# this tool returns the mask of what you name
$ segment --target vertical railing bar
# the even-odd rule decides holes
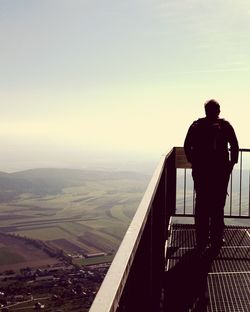
[[[249,192],[248,197],[249,195],[248,209],[248,217],[250,217],[250,168],[249,171],[249,184],[248,182],[249,186]]]
[[[232,170],[230,177],[230,216],[232,216],[232,198],[233,194],[232,196],[233,184],[233,172]]]
[[[167,215],[167,168],[166,170],[167,166],[167,159],[165,159],[164,170],[164,215],[166,224],[165,233],[165,240],[169,239],[168,238],[168,232]]]
[[[186,212],[186,167],[184,170],[184,215]]]
[[[241,216],[241,202],[242,198],[241,200],[242,194],[241,195],[242,191],[242,151],[240,151],[240,188],[239,193],[240,191],[239,198],[239,216]]]
[[[195,193],[194,182],[193,185],[193,215],[195,212]]]
[[[155,202],[155,198],[154,198],[150,211],[149,217],[150,219],[150,236],[149,247],[150,251],[149,256],[149,262],[148,260],[149,266],[149,282],[150,280],[149,287],[149,295],[151,300],[150,301],[151,303],[152,298],[152,294],[153,276],[153,267],[152,263],[153,251],[153,224],[154,220],[153,219],[154,215],[152,210],[158,208],[154,206]]]

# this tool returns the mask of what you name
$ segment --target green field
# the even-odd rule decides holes
[[[75,263],[79,265],[95,265],[105,263],[111,263],[114,257],[113,255],[106,255],[108,256],[92,257],[94,258],[78,259],[74,260],[74,264]]]
[[[25,237],[42,240],[55,247],[71,254],[104,252],[111,254],[115,253],[137,208],[147,183],[147,178],[132,178],[128,174],[124,177],[110,178],[107,177],[98,179],[90,178],[85,180],[75,183],[72,177],[66,188],[65,186],[51,194],[47,192],[41,192],[41,194],[36,194],[29,192],[24,192],[19,194],[13,198],[0,201],[0,232],[15,234]],[[0,263],[4,262],[6,257],[3,253]],[[56,188],[54,182],[53,187]],[[87,259],[89,261],[93,259]]]

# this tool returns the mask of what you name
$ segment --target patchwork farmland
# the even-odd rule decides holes
[[[112,258],[116,251],[135,211],[148,181],[148,176],[142,174],[125,172],[111,172],[58,169],[36,169],[12,174],[0,173],[0,232],[11,236],[12,242],[8,242],[5,235],[0,235],[0,247],[2,255],[0,259],[0,271],[6,270],[6,265],[9,267],[29,266],[33,265],[37,262],[49,263],[56,260],[45,254],[40,254],[18,238],[15,244],[13,235],[19,237],[42,241],[50,247],[70,255],[79,255],[104,254],[103,259]],[[85,261],[91,263],[90,259]]]

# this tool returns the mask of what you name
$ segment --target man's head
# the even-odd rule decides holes
[[[218,102],[213,99],[212,99],[208,101],[207,101],[204,106],[205,106],[205,110],[206,116],[210,119],[217,119],[220,113],[220,106]]]

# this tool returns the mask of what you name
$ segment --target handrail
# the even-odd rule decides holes
[[[230,218],[249,218],[250,216],[250,157],[248,160],[247,169],[244,170],[244,156],[250,156],[250,149],[240,148],[239,153],[239,160],[237,166],[236,164],[233,171],[231,174],[229,183],[228,188],[228,199],[226,203],[225,210],[225,217]],[[177,154],[177,162],[176,166],[177,170],[177,184],[180,185],[181,180],[183,180],[183,186],[181,192],[179,187],[179,192],[177,198],[177,207],[175,215],[180,216],[194,216],[194,211],[195,201],[193,200],[195,196],[195,192],[193,186],[191,191],[192,178],[191,175],[190,164],[188,164],[182,147],[176,148]],[[191,179],[189,183],[187,183],[187,178]],[[243,206],[243,199],[245,204]],[[178,161],[179,158],[182,161]],[[189,196],[187,195],[189,192]]]
[[[118,251],[102,284],[91,307],[90,312],[98,312],[117,311],[120,305],[121,296],[131,270],[138,246],[142,237],[149,215],[151,211],[154,198],[155,198],[158,187],[165,168],[165,156],[163,156],[160,161],[156,169],[144,195],[132,221],[126,233]]]

